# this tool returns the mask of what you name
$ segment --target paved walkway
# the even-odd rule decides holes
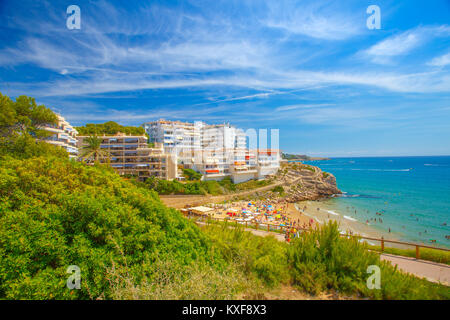
[[[450,286],[450,266],[445,264],[438,263],[430,261],[400,256],[389,254],[381,254],[380,256],[382,260],[390,261],[393,265],[397,265],[399,269],[417,276],[425,278],[430,281],[435,282],[439,282],[448,286]]]
[[[430,261],[388,254],[380,254],[380,259],[391,262],[393,265],[397,265],[398,269],[421,278],[425,278],[429,281],[439,283],[450,286],[450,266],[445,264],[438,263]],[[246,228],[245,231],[248,231],[258,236],[266,236],[270,235],[275,236],[276,239],[280,241],[285,241],[284,235],[279,233],[265,231]],[[205,224],[202,222],[196,222],[199,224]]]

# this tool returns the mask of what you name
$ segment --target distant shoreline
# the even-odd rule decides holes
[[[287,160],[288,162],[305,161],[325,161],[330,160],[330,158],[320,157],[310,157],[306,158],[290,159],[284,159]]]

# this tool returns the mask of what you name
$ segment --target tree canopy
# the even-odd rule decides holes
[[[89,123],[84,126],[76,127],[77,131],[78,131],[79,135],[90,135],[101,134],[114,135],[120,132],[127,134],[138,135],[144,135],[145,131],[143,127],[128,126],[124,126],[117,123],[113,121],[109,121],[101,124],[97,124]]]
[[[7,96],[0,94],[0,155],[5,155],[7,154],[22,158],[27,158],[40,155],[49,154],[61,157],[67,157],[67,152],[63,149],[46,143],[40,140],[47,137],[50,133],[43,129],[43,125],[56,125],[58,121],[56,114],[51,110],[43,105],[37,105],[34,98],[24,96],[20,96],[14,101]]]

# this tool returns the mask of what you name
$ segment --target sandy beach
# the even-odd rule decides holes
[[[378,238],[382,237],[387,240],[399,240],[399,238],[393,233],[384,232],[376,229],[372,226],[357,220],[351,217],[343,215],[337,212],[333,211],[333,209],[321,201],[304,201],[293,205],[294,208],[303,219],[313,219],[316,223],[321,225],[329,221],[334,221],[338,222],[340,231],[344,234],[348,232],[355,235],[359,235],[369,237]],[[405,248],[405,246],[394,244],[385,243],[385,246],[400,247]],[[363,240],[373,245],[379,245],[379,241]]]

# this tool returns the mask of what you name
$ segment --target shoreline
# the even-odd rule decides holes
[[[314,219],[315,223],[319,225],[323,225],[329,221],[337,221],[341,235],[348,232],[354,235],[360,235],[365,237],[380,238],[382,237],[386,240],[401,241],[408,242],[401,239],[401,237],[393,233],[384,232],[353,218],[341,214],[337,212],[330,206],[326,204],[321,200],[307,200],[296,203],[294,205],[300,216],[305,216],[311,219]],[[405,249],[411,249],[411,246],[389,243],[385,243],[385,247],[391,247]],[[360,240],[366,242],[370,245],[380,245],[380,241],[362,239]]]

